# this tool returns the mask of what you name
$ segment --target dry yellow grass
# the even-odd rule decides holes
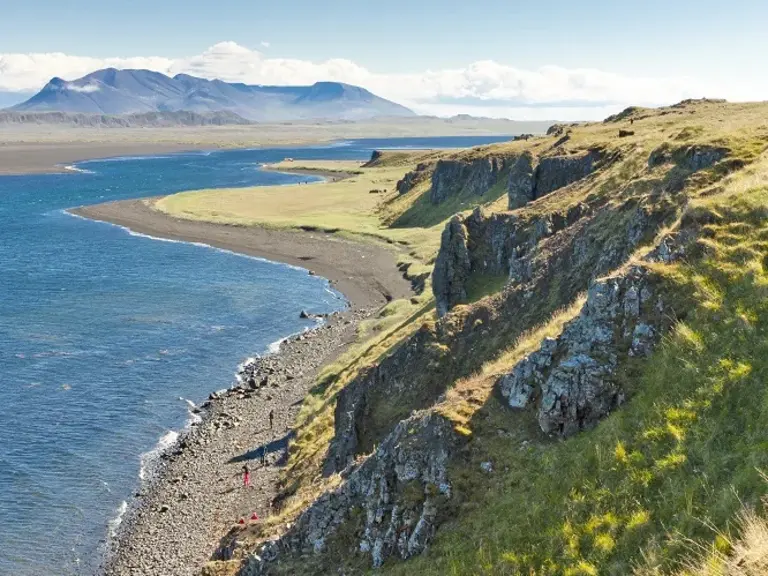
[[[156,209],[178,218],[237,225],[303,229],[309,228],[388,242],[410,247],[413,257],[423,262],[430,260],[436,252],[439,245],[440,227],[426,228],[394,229],[383,226],[381,209],[386,200],[396,196],[395,185],[407,170],[408,166],[361,168],[358,162],[339,161],[303,162],[279,163],[270,168],[277,169],[308,170],[322,172],[359,172],[346,179],[305,184],[193,191],[171,195],[154,203]],[[371,194],[371,189],[385,192]]]

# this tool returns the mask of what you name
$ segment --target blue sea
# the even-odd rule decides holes
[[[345,308],[345,299],[322,278],[311,276],[305,270],[195,244],[155,240],[109,224],[88,221],[65,213],[66,208],[115,200],[173,193],[187,189],[286,184],[312,178],[262,171],[259,165],[287,158],[365,160],[378,148],[467,147],[509,139],[487,137],[358,140],[313,147],[199,152],[81,162],[62,174],[0,177],[0,556],[0,574],[21,576],[93,574],[126,502],[140,486],[142,472],[190,421],[189,403],[199,404],[213,391],[232,385],[237,364],[255,353],[266,353],[271,343],[314,324],[298,317],[302,309],[321,314]]]

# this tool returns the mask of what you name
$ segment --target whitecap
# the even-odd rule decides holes
[[[79,167],[75,165],[65,165],[61,166],[64,170],[78,173],[87,174],[96,174],[96,172],[82,168]]]
[[[188,408],[188,419],[186,423],[185,428],[190,428],[194,424],[198,424],[202,421],[202,417],[198,414],[194,412],[197,407],[195,403],[188,399],[181,397],[180,399],[186,403]]]
[[[128,509],[128,502],[123,500],[117,510],[117,514],[113,519],[108,522],[108,526],[109,534],[110,538],[115,538],[117,531],[119,527],[122,522],[124,516]]]
[[[279,353],[280,347],[282,344],[287,338],[283,338],[269,344],[267,348],[269,354],[275,354]]]
[[[140,456],[140,463],[139,478],[144,481],[148,474],[157,463],[161,456],[175,444],[179,437],[179,433],[175,431],[169,431],[159,439],[156,446],[151,450],[145,453]]]

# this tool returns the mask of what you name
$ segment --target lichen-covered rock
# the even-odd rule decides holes
[[[433,289],[436,299],[438,314],[443,315],[452,307],[466,298],[466,282],[470,274],[471,266],[467,244],[468,238],[467,230],[460,216],[456,215],[448,222],[441,236],[441,248],[435,263],[433,275]]]
[[[442,159],[437,162],[436,167],[432,175],[432,182],[430,192],[430,200],[432,204],[439,204],[446,200],[448,197],[459,193],[462,189],[465,177],[469,167],[468,163],[461,161],[451,161]]]
[[[425,551],[434,536],[440,503],[452,496],[447,466],[449,459],[460,443],[451,423],[438,414],[427,413],[415,415],[398,423],[393,430],[361,465],[352,471],[341,486],[317,499],[279,540],[268,544],[269,553],[249,557],[244,573],[249,576],[267,573],[269,563],[277,558],[277,549],[281,554],[322,553],[326,551],[339,527],[346,523],[352,523],[358,551],[369,556],[372,567],[380,567],[390,555],[405,559]]]
[[[496,184],[501,173],[504,169],[505,165],[505,160],[501,158],[491,157],[486,157],[475,160],[471,163],[467,180],[464,188],[469,193],[474,195],[481,196]]]
[[[594,425],[623,401],[625,395],[616,379],[616,370],[628,357],[648,355],[661,336],[669,327],[673,316],[664,299],[655,288],[656,282],[651,272],[640,266],[633,266],[624,274],[596,281],[589,289],[587,299],[579,315],[566,325],[562,333],[555,339],[545,339],[538,350],[520,361],[509,374],[499,380],[500,392],[511,408],[523,408],[537,401],[539,425],[544,432],[568,436]]]

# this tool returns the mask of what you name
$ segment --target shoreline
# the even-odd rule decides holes
[[[196,243],[302,268],[329,280],[332,286],[343,294],[353,308],[379,306],[395,299],[411,297],[411,286],[396,266],[396,251],[378,244],[348,240],[323,231],[274,229],[252,226],[236,226],[175,218],[151,208],[147,203],[155,199],[125,200],[69,209],[68,214],[123,227],[132,232],[156,238]]]
[[[276,164],[263,164],[260,170],[286,174],[314,176],[320,178],[325,181],[334,182],[350,178],[359,173],[346,171],[322,170],[324,169],[304,168],[300,167],[300,161],[297,161],[299,167],[295,168],[277,166]]]
[[[358,324],[390,300],[414,295],[410,284],[396,267],[395,252],[382,245],[354,242],[324,232],[284,230],[224,225],[176,219],[150,208],[151,199],[121,201],[66,210],[75,216],[122,227],[129,231],[159,239],[193,242],[303,268],[323,277],[348,300],[349,309],[333,314],[312,330],[279,340],[278,350],[242,364],[231,388],[210,394],[208,400],[190,410],[190,420],[172,444],[156,452],[157,456],[138,485],[138,490],[121,509],[119,525],[113,517],[100,566],[104,576],[144,575],[155,576],[192,576],[218,551],[222,540],[241,517],[247,523],[253,512],[263,519],[269,515],[294,424],[304,398],[314,385],[316,372],[339,356],[354,340]],[[238,476],[244,461],[249,461],[253,489],[245,491]],[[275,411],[275,429],[265,428],[269,411]],[[266,452],[266,465],[260,465],[262,450]]]
[[[254,512],[262,520],[270,516],[282,465],[286,458],[292,427],[304,397],[314,385],[317,371],[340,355],[353,340],[358,323],[374,311],[357,308],[332,314],[327,321],[308,331],[282,339],[278,351],[244,361],[239,367],[231,387],[211,393],[207,400],[190,410],[194,418],[179,432],[174,442],[158,452],[157,460],[122,510],[119,524],[110,531],[100,566],[100,573],[106,576],[141,575],[158,576],[190,576],[199,574],[203,565],[217,555],[227,534],[241,519],[248,525]],[[240,471],[245,461],[251,469],[251,488],[243,488]],[[268,426],[268,411],[274,411],[274,426]]]

